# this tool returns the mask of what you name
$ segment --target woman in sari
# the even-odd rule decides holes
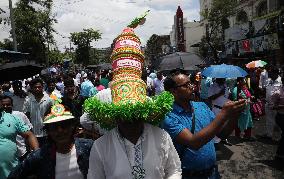
[[[252,141],[255,139],[251,137],[251,132],[253,125],[252,116],[250,110],[250,101],[253,97],[248,89],[246,82],[244,78],[238,78],[237,81],[237,85],[233,90],[232,96],[234,101],[241,99],[245,99],[247,100],[247,104],[246,109],[242,113],[239,118],[238,121],[238,123],[235,129],[235,136],[237,137],[241,137],[241,132],[245,132],[244,133],[243,139],[250,141]]]

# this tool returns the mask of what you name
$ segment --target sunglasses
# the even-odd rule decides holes
[[[194,88],[194,85],[190,83],[192,82],[188,81],[183,84],[179,85],[176,86],[176,88],[184,87],[187,88]]]

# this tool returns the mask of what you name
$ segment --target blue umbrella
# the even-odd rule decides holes
[[[202,73],[202,75],[206,77],[219,78],[231,78],[244,77],[248,75],[246,71],[241,68],[237,66],[231,65],[222,64],[220,65],[212,65],[204,70]]]

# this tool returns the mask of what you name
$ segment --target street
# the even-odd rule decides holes
[[[220,174],[225,179],[266,179],[284,179],[284,172],[283,168],[284,164],[276,163],[273,159],[276,151],[277,145],[275,142],[268,141],[263,139],[259,136],[265,132],[265,119],[263,118],[259,121],[254,121],[253,135],[258,139],[254,142],[245,142],[238,140],[234,137],[234,133],[230,136],[229,140],[234,146],[223,145],[221,144],[220,148],[217,152],[217,156]],[[279,131],[276,131],[276,138],[279,138]]]

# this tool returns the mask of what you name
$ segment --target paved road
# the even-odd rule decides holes
[[[219,150],[217,152],[217,156],[219,168],[220,173],[223,179],[284,179],[284,163],[278,163],[273,160],[277,145],[273,142],[260,138],[259,135],[263,134],[265,130],[265,120],[261,119],[260,121],[254,121],[253,135],[257,137],[257,141],[253,142],[246,142],[239,140],[233,136],[230,136],[229,141],[234,144],[233,146],[221,145]],[[279,137],[279,130],[276,134],[276,138]]]

